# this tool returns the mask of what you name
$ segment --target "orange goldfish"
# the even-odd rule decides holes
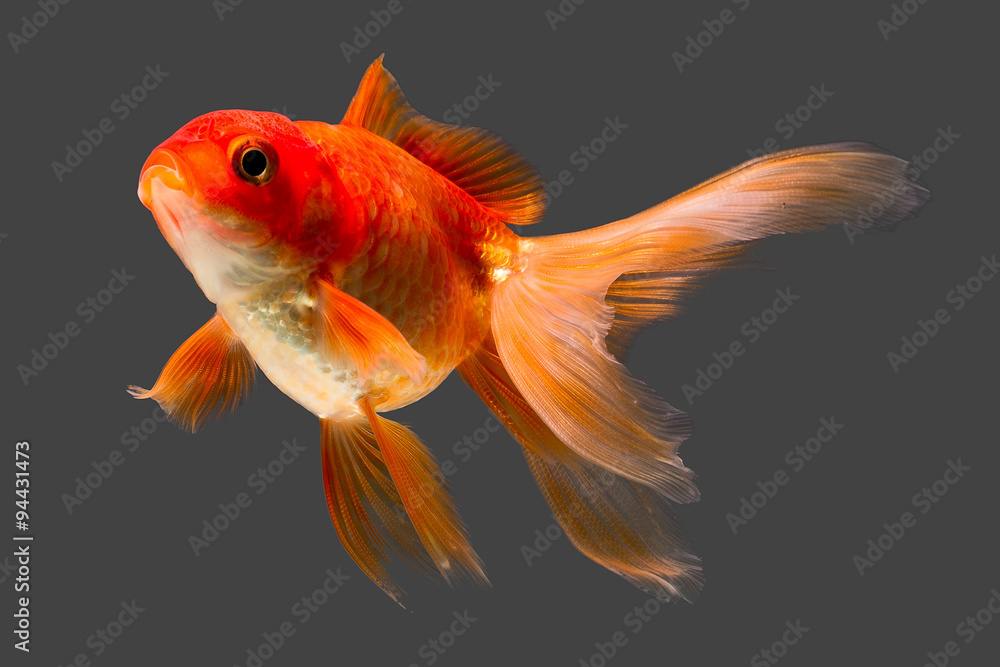
[[[693,471],[684,466],[677,449],[691,433],[690,419],[637,380],[622,363],[639,328],[677,315],[680,301],[710,273],[731,265],[757,238],[840,225],[890,228],[917,211],[930,197],[905,161],[866,143],[838,143],[781,151],[749,161],[648,210],[610,224],[573,233],[521,239],[509,226],[536,223],[544,216],[545,193],[539,173],[496,135],[479,128],[438,123],[413,110],[379,58],[369,67],[340,125],[291,120],[280,114],[238,110],[212,112],[189,122],[153,151],[142,168],[138,196],[218,312],[173,354],[150,390],[130,386],[133,396],[157,400],[171,419],[190,430],[242,403],[253,385],[257,366],[282,391],[320,419],[323,476],[330,515],[345,549],[372,580],[397,602],[403,592],[386,570],[394,554],[453,583],[463,578],[489,584],[430,451],[411,430],[382,416],[430,394],[456,368],[523,448],[528,467],[570,541],[589,558],[653,594],[693,600],[703,585],[700,562],[687,545],[669,504],[699,500]]]

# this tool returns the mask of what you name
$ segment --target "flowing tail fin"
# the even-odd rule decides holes
[[[691,598],[701,585],[697,560],[686,551],[663,499],[685,503],[699,499],[693,472],[684,466],[676,450],[691,432],[689,419],[632,376],[621,362],[635,333],[641,327],[676,314],[679,301],[704,275],[729,265],[756,240],[775,234],[816,230],[838,224],[886,229],[914,214],[930,197],[905,161],[868,144],[840,143],[783,151],[752,160],[633,217],[590,230],[521,240],[521,269],[496,286],[492,299],[491,325],[498,370],[491,365],[489,346],[462,367],[463,375],[520,440],[533,473],[568,536],[586,555],[639,585],[663,594]]]
[[[701,569],[695,556],[689,552],[680,528],[667,502],[648,488],[625,479],[579,456],[560,441],[527,403],[514,384],[499,358],[493,341],[490,337],[480,350],[458,367],[462,376],[519,442],[532,473],[550,507],[572,543],[594,561],[624,577],[639,587],[664,597],[681,597],[693,602],[702,584]]]

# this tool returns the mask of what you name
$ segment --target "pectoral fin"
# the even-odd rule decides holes
[[[422,382],[426,372],[426,362],[423,356],[414,350],[396,327],[383,316],[364,303],[342,291],[326,279],[320,278],[317,282],[317,319],[316,326],[319,348],[331,363],[341,365],[348,359],[357,367],[361,383],[381,366],[388,366],[402,375],[407,375],[416,384]]]
[[[129,394],[140,399],[151,398],[156,400],[171,420],[187,430],[196,431],[208,417],[217,417],[234,410],[244,401],[255,382],[256,367],[251,355],[218,313],[181,345],[168,361],[152,388],[148,390],[133,385],[128,388]]]

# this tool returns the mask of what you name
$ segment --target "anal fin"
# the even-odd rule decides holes
[[[440,572],[449,584],[454,585],[462,577],[483,586],[489,585],[482,563],[470,544],[453,500],[442,482],[443,475],[424,444],[408,428],[377,415],[369,398],[365,396],[359,404],[367,418],[388,470],[399,492],[400,498],[421,541]]]
[[[391,561],[390,552],[397,553],[427,577],[435,571],[410,520],[370,428],[360,420],[340,422],[321,420],[321,453],[324,484],[330,516],[345,549],[367,576],[398,604],[405,593],[388,574],[387,566]]]

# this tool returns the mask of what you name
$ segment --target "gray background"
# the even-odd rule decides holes
[[[410,2],[350,64],[337,46],[386,3],[243,2],[220,20],[212,3],[69,3],[17,52],[2,56],[6,96],[5,202],[0,249],[4,302],[2,498],[11,499],[13,442],[28,438],[32,445],[33,650],[29,658],[5,645],[3,664],[68,664],[81,652],[97,665],[238,664],[285,620],[297,629],[267,665],[322,664],[429,665],[421,647],[465,610],[477,620],[434,665],[580,665],[619,629],[629,637],[610,662],[615,665],[747,665],[798,619],[810,630],[780,661],[789,665],[921,665],[950,640],[960,642],[955,666],[996,664],[1000,622],[965,643],[955,626],[984,607],[1000,577],[996,518],[997,280],[956,313],[945,296],[1000,247],[995,215],[995,111],[993,89],[995,11],[967,3],[928,2],[886,41],[875,23],[893,12],[889,2],[804,2],[696,3],[587,2],[552,31],[541,3]],[[502,430],[465,462],[452,446],[484,425],[489,412],[456,375],[421,402],[396,413],[442,458],[456,461],[453,490],[494,587],[484,592],[414,582],[406,611],[395,605],[357,569],[337,540],[322,495],[317,420],[263,380],[242,411],[193,435],[163,424],[71,515],[60,500],[154,410],[124,393],[127,384],[150,385],[173,350],[212,315],[212,309],[134,194],[140,166],[152,148],[196,115],[222,108],[285,109],[297,118],[338,122],[366,66],[381,52],[415,107],[438,119],[489,74],[502,85],[472,114],[471,122],[501,133],[551,180],[564,168],[577,177],[528,235],[577,230],[631,215],[741,161],[821,84],[835,94],[782,147],[841,140],[869,140],[906,157],[930,147],[940,127],[961,136],[923,176],[935,200],[895,232],[849,240],[843,230],[768,241],[756,255],[775,270],[723,274],[692,299],[683,319],[660,325],[640,336],[629,366],[668,400],[692,413],[698,428],[681,453],[698,475],[703,500],[678,509],[694,548],[704,559],[708,585],[697,604],[668,604],[636,634],[624,615],[649,597],[586,559],[562,537],[528,567],[520,549],[553,522],[515,444]],[[845,428],[736,535],[724,518],[765,479],[831,415]],[[972,469],[862,578],[851,561],[958,457]],[[714,359],[785,286],[802,298],[691,406],[680,390]],[[239,492],[250,490],[254,503],[208,548],[195,558],[187,539]],[[942,306],[953,319],[896,374],[885,356]],[[15,370],[71,319],[82,332],[26,387]],[[682,74],[670,56],[727,7],[737,18]],[[292,437],[307,449],[262,495],[253,494],[246,480]],[[116,129],[60,183],[50,166],[106,116]],[[292,606],[339,566],[351,579],[304,625],[291,614]],[[629,127],[586,171],[577,172],[570,155],[617,115]],[[132,598],[146,611],[99,657],[86,641]],[[123,121],[109,107],[157,63],[169,76]],[[89,324],[75,310],[123,267],[136,278]],[[13,32],[37,5],[21,0],[4,4],[0,26]],[[0,585],[7,610],[14,596],[9,576]]]

